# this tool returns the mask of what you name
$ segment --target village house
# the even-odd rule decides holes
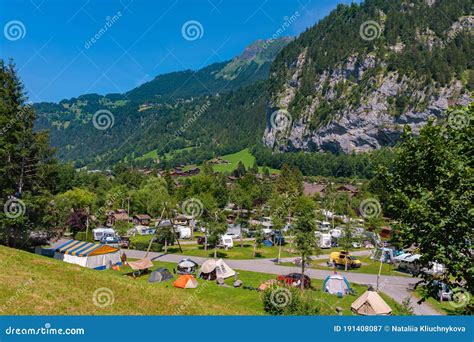
[[[130,220],[130,218],[126,210],[124,209],[118,209],[114,211],[110,211],[108,214],[107,225],[109,226],[113,226],[118,221],[122,221],[129,222]]]
[[[151,217],[147,214],[138,214],[133,216],[133,223],[136,225],[149,226],[151,219]]]
[[[303,189],[304,195],[311,197],[315,196],[317,193],[320,197],[324,197],[327,186],[326,184],[312,183],[304,182],[303,185]]]

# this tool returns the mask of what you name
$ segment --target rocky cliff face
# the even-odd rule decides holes
[[[308,52],[311,46],[301,48],[296,59],[286,61],[283,82],[281,78],[282,73],[273,73],[270,78],[280,78],[278,90],[272,93],[266,111],[267,125],[263,138],[264,143],[276,150],[285,151],[299,150],[343,152],[363,152],[394,144],[402,133],[404,125],[410,125],[415,132],[432,116],[442,118],[449,106],[466,105],[472,100],[466,85],[467,81],[461,77],[454,77],[443,84],[428,79],[422,72],[402,73],[390,64],[390,60],[404,55],[410,47],[398,38],[397,43],[392,45],[386,44],[384,53],[380,53],[380,45],[367,53],[353,52],[337,63],[314,73],[315,58]],[[464,16],[455,20],[440,38],[433,31],[417,29],[418,35],[416,39],[427,51],[449,48],[448,44],[455,39],[459,33],[472,32],[473,16]],[[472,75],[468,69],[464,75]]]

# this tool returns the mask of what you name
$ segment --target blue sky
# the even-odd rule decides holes
[[[326,15],[340,3],[350,3],[350,0],[143,0],[0,0],[0,22],[3,33],[0,37],[0,57],[4,59],[13,58],[31,101],[55,101],[88,93],[102,94],[124,92],[152,79],[158,74],[185,69],[197,69],[215,62],[227,60],[240,53],[247,45],[258,39],[271,37],[281,28],[287,18],[296,15],[297,19],[284,30],[284,35],[297,35]],[[189,34],[182,34],[183,26],[189,22]],[[193,27],[197,29],[198,35],[193,37]]]

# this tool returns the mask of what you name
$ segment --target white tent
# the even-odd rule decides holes
[[[231,268],[221,259],[217,260],[211,259],[204,262],[201,267],[199,274],[201,278],[209,280],[213,280],[217,278],[221,278],[225,279],[233,276],[237,273]]]
[[[113,265],[121,265],[120,251],[116,248],[107,245],[90,243],[83,241],[69,240],[68,242],[56,248],[54,258],[60,260],[70,263],[80,265],[80,266],[95,269],[106,269]]]
[[[326,278],[323,284],[323,291],[327,292],[330,294],[336,294],[342,296],[350,292],[351,290],[350,285],[346,278],[340,275],[336,274],[332,275],[331,275]]]
[[[391,315],[392,309],[388,305],[377,292],[373,291],[365,291],[357,300],[352,303],[351,307],[352,311],[360,315]]]

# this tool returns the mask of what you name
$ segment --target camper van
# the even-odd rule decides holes
[[[324,249],[327,248],[331,248],[332,244],[332,238],[330,234],[317,234],[320,236],[316,238],[319,238],[318,244],[319,242],[319,247]]]
[[[175,230],[178,234],[178,238],[181,239],[190,239],[192,235],[191,228],[186,226],[177,225],[175,228]]]
[[[226,249],[231,248],[234,246],[232,237],[227,235],[222,235],[220,240],[220,245]]]
[[[115,230],[111,228],[107,228],[101,227],[103,228],[97,228],[92,230],[94,239],[94,241],[100,241],[105,237],[114,237],[116,234]]]
[[[328,231],[331,227],[331,226],[330,222],[324,221],[323,221],[319,223],[319,230],[324,231]]]

